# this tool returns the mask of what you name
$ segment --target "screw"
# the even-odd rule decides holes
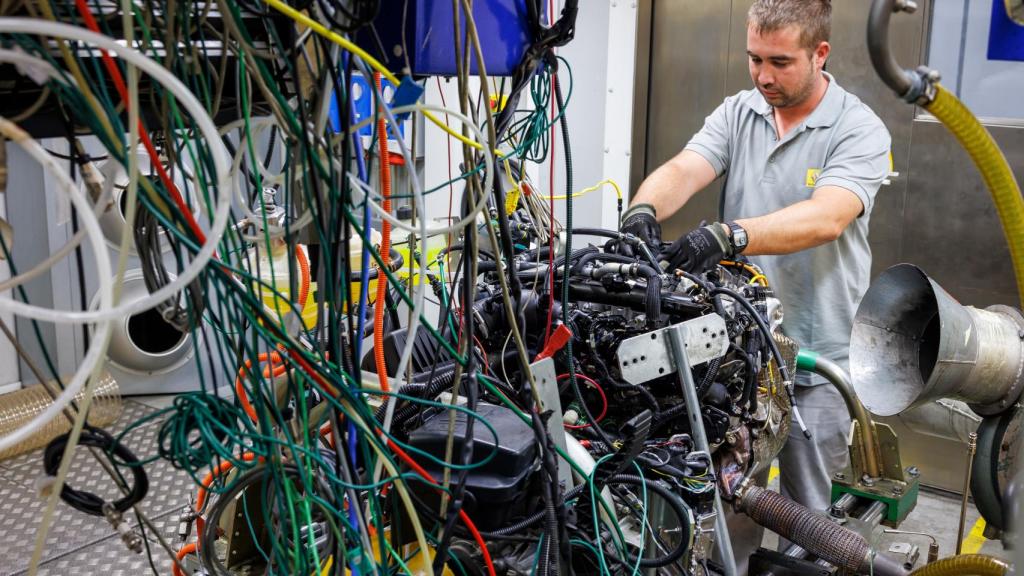
[[[919,469],[915,466],[910,466],[907,470],[907,474],[914,478],[919,477],[920,473]]]

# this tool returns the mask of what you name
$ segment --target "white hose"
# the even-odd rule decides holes
[[[58,184],[58,189],[68,195],[80,217],[83,229],[93,250],[99,283],[99,301],[98,312],[106,313],[113,309],[113,278],[109,253],[98,220],[93,213],[92,208],[82,189],[76,186],[39,143],[17,126],[5,119],[0,117],[0,132],[17,144],[54,176]],[[0,438],[0,453],[27,439],[61,412],[79,392],[99,363],[104,359],[111,329],[111,321],[98,322],[97,330],[88,350],[77,370],[66,387],[58,397],[41,412],[17,430]]]
[[[205,243],[193,259],[174,280],[145,298],[105,310],[101,308],[94,311],[74,311],[58,310],[21,303],[11,298],[0,298],[0,311],[38,320],[62,324],[96,323],[122,318],[147,309],[172,298],[196,278],[211,260],[227,227],[232,199],[231,188],[236,185],[231,173],[231,159],[211,118],[202,105],[183,83],[168,70],[136,50],[129,48],[106,36],[70,25],[30,18],[0,18],[0,33],[18,33],[65,38],[91,44],[114,53],[120,58],[142,70],[159,83],[180,102],[207,141],[217,177],[218,198],[213,222]],[[91,206],[77,208],[91,213]]]

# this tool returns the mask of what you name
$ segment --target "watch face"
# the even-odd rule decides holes
[[[730,227],[732,234],[732,243],[737,253],[742,251],[748,245],[748,239],[746,231],[739,225],[732,223]]]

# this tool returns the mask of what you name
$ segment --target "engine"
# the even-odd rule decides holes
[[[783,312],[762,272],[747,261],[724,262],[700,275],[666,273],[641,251],[626,257],[618,232],[595,230],[575,233],[606,237],[608,243],[588,246],[550,259],[548,247],[521,251],[512,266],[501,270],[485,250],[479,250],[472,317],[455,318],[444,308],[439,315],[441,332],[463,330],[467,321],[474,323],[474,368],[458,371],[452,355],[427,337],[417,338],[411,381],[399,393],[451,402],[453,390],[467,411],[454,414],[441,406],[424,408],[415,401],[400,401],[394,409],[392,427],[412,449],[441,461],[462,455],[474,464],[457,476],[464,490],[460,507],[477,521],[499,574],[532,574],[541,558],[580,574],[631,569],[635,562],[644,567],[686,566],[691,574],[712,570],[717,498],[729,503],[741,485],[764,484],[768,468],[787,437],[792,409],[787,374],[792,369],[797,348],[778,331]],[[698,406],[689,406],[679,371],[670,368],[664,340],[641,347],[648,352],[623,364],[620,353],[632,338],[663,335],[674,326],[714,317],[722,327],[711,359],[694,364],[690,372]],[[483,565],[482,552],[458,526],[449,552],[464,565]],[[416,491],[423,518],[438,520],[444,497],[426,487]],[[440,303],[452,302],[444,283],[433,277],[434,292]],[[650,374],[642,383],[627,373],[631,366],[647,366]],[[387,336],[396,357],[403,342],[404,329]],[[518,298],[504,299],[502,283],[513,286]],[[464,383],[469,377],[483,384],[480,395]],[[546,411],[527,414],[537,395]],[[689,410],[698,411],[701,431],[696,431]],[[465,290],[464,280],[459,279],[452,290]],[[657,521],[648,514],[660,509]],[[440,477],[441,466],[429,471]]]

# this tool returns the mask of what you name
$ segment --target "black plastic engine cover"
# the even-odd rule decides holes
[[[533,430],[510,410],[493,404],[480,403],[475,411],[495,429],[498,439],[496,445],[494,436],[479,419],[473,425],[473,463],[482,462],[497,449],[493,458],[483,466],[470,470],[467,477],[463,508],[480,530],[491,531],[509,523],[513,519],[525,513],[526,486],[532,474],[537,468],[537,447]],[[409,434],[409,445],[444,461],[450,411],[440,410],[427,418],[422,426]],[[413,481],[411,488],[418,500],[436,515],[440,497],[434,489]],[[465,413],[457,412],[456,417],[453,455],[461,455],[467,417]],[[412,454],[431,475],[438,484],[443,476],[442,467]],[[431,516],[421,514],[421,520]],[[452,478],[456,478],[457,472],[452,471]]]

